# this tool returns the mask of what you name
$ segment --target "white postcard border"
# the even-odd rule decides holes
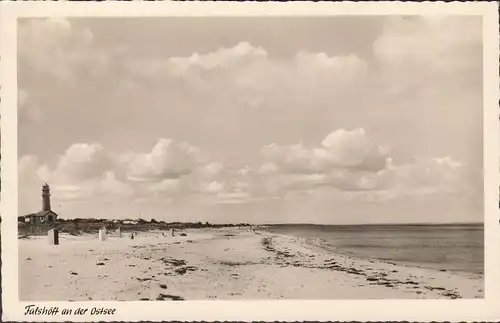
[[[498,202],[499,172],[499,136],[498,103],[499,93],[498,70],[498,9],[496,3],[478,2],[456,2],[452,3],[434,2],[354,2],[318,3],[300,2],[280,3],[240,2],[14,2],[2,2],[0,6],[0,62],[2,154],[1,169],[2,190],[0,203],[2,218],[2,258],[3,320],[8,321],[154,321],[167,320],[190,321],[300,321],[304,320],[327,321],[386,321],[395,320],[418,321],[491,321],[500,320],[500,235]],[[184,16],[279,16],[376,15],[397,15],[415,15],[422,14],[483,15],[484,100],[485,230],[485,298],[480,300],[341,300],[221,301],[145,302],[37,302],[38,306],[57,306],[61,308],[95,307],[116,308],[116,314],[112,316],[24,316],[24,306],[30,303],[18,301],[17,204],[18,196],[17,181],[17,17],[123,17]]]

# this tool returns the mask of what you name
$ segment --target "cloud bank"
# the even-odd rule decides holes
[[[408,163],[395,164],[389,153],[389,149],[370,140],[362,128],[350,130],[341,129],[330,132],[318,146],[307,147],[300,143],[288,146],[271,144],[261,148],[261,164],[254,168],[250,166],[234,168],[213,160],[200,158],[202,151],[187,143],[180,143],[172,139],[160,138],[150,153],[124,152],[111,152],[99,144],[74,144],[61,154],[53,167],[42,163],[34,156],[24,156],[18,161],[22,188],[32,185],[38,187],[43,181],[52,183],[55,199],[63,200],[123,198],[143,198],[148,196],[170,198],[180,194],[208,203],[250,203],[257,200],[282,198],[292,191],[305,191],[312,192],[330,189],[347,194],[354,193],[370,201],[384,195],[385,199],[393,199],[403,196],[429,194],[469,194],[470,190],[468,167],[449,157],[433,158],[416,158]]]
[[[212,50],[169,54],[162,52],[177,46],[145,40],[149,56],[136,54],[133,43],[118,44],[104,37],[103,29],[88,21],[57,19],[33,19],[22,21],[19,30],[20,87],[19,95],[20,139],[19,179],[23,213],[37,208],[40,185],[44,180],[51,184],[56,205],[79,205],[70,212],[85,213],[84,209],[94,210],[96,205],[107,205],[109,213],[102,216],[122,216],[141,203],[158,206],[149,212],[159,215],[165,210],[180,217],[190,214],[231,221],[233,213],[262,219],[266,213],[271,221],[284,220],[277,213],[327,222],[332,201],[348,209],[367,204],[381,209],[390,205],[437,199],[443,208],[458,198],[469,201],[481,194],[481,151],[477,150],[482,142],[481,116],[476,109],[481,103],[482,76],[481,21],[472,17],[399,17],[381,19],[379,34],[369,42],[369,52],[348,48],[333,50],[326,45],[336,43],[334,34],[321,50],[300,46],[306,39],[296,39],[297,48],[279,56],[273,46],[245,40],[213,45]],[[310,215],[298,210],[297,201],[310,207]],[[397,221],[397,215],[389,215],[386,221]]]

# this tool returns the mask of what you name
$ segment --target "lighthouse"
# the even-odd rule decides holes
[[[51,211],[50,194],[50,188],[48,184],[46,182],[42,187],[42,211]]]
[[[51,197],[49,184],[45,183],[42,187],[42,210],[36,213],[32,213],[18,218],[18,221],[28,223],[35,225],[40,224],[45,224],[50,223],[57,222],[58,218],[58,214],[57,214],[51,210],[51,203],[50,199]]]

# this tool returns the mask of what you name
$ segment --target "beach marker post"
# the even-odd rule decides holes
[[[121,228],[117,228],[115,232],[117,238],[121,238]]]
[[[105,241],[106,239],[106,228],[103,228],[99,229],[99,241]]]
[[[48,236],[49,244],[54,245],[59,245],[59,238],[58,229],[55,228],[48,231]]]

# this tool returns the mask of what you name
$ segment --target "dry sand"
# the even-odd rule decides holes
[[[404,266],[397,266],[380,261],[359,259],[326,251],[308,244],[302,238],[252,231],[247,228],[205,229],[186,231],[187,236],[171,236],[166,232],[141,232],[132,240],[129,233],[124,233],[122,238],[108,237],[107,241],[99,241],[96,235],[69,236],[62,235],[58,246],[49,246],[47,237],[35,237],[19,240],[20,301],[153,300],[251,299],[354,299],[483,298],[484,277],[479,275],[456,273]]]

